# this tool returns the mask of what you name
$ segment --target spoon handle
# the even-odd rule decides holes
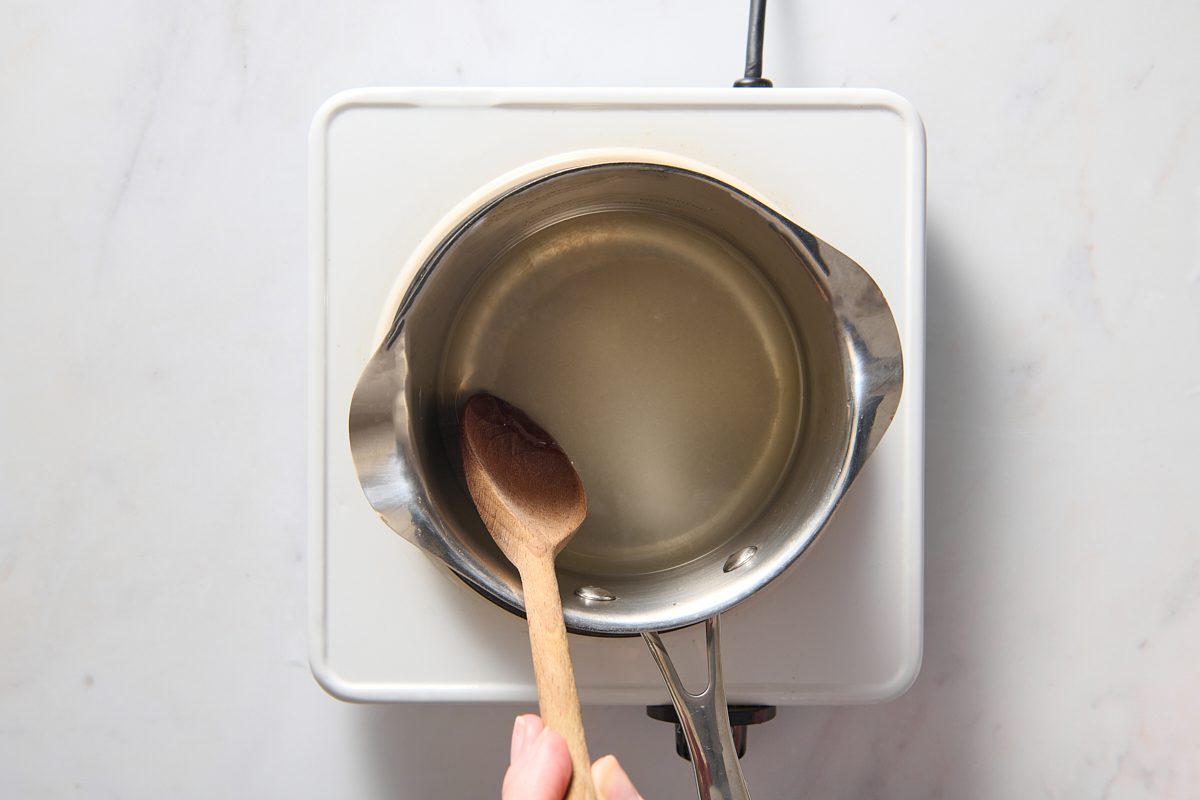
[[[564,736],[570,753],[574,774],[566,800],[595,800],[597,795],[591,779],[591,763],[586,743],[579,700],[571,661],[554,563],[553,552],[528,558],[520,569],[541,715],[546,725]]]

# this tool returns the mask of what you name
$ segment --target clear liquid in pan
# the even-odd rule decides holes
[[[588,518],[558,560],[559,567],[597,576],[651,572],[696,559],[724,544],[754,518],[770,497],[793,452],[800,415],[802,380],[795,335],[778,301],[743,254],[710,233],[652,213],[608,210],[560,222],[528,238],[499,257],[471,293],[453,327],[442,361],[442,396],[460,406],[474,391],[487,390],[523,408],[560,442],[579,470],[588,496]]]

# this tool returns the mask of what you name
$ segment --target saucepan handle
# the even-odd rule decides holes
[[[719,633],[719,615],[705,621],[708,671],[708,685],[701,694],[692,694],[685,689],[658,632],[643,633],[643,637],[661,671],[679,718],[695,769],[699,796],[703,800],[749,800],[749,795],[736,753],[722,679]]]

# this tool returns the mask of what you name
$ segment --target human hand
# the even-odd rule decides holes
[[[560,734],[546,727],[538,715],[526,714],[517,717],[514,724],[510,754],[510,765],[503,779],[502,800],[563,800],[572,776],[572,766],[566,742]],[[592,778],[601,800],[643,800],[614,756],[608,754],[592,764]]]

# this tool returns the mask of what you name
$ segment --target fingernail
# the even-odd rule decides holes
[[[529,758],[538,762],[550,762],[556,755],[556,750],[566,751],[566,741],[557,731],[550,728],[542,728],[529,745]]]
[[[526,744],[526,733],[527,723],[522,716],[516,716],[514,723],[510,748],[510,763],[515,762],[524,749]]]
[[[627,775],[615,757],[611,755],[607,755],[597,761],[593,768],[593,779],[600,794],[607,800],[643,800]]]
[[[545,764],[549,759],[548,743],[552,734],[550,728],[544,728],[533,736],[526,746],[523,757],[534,769],[538,769],[540,765]]]

